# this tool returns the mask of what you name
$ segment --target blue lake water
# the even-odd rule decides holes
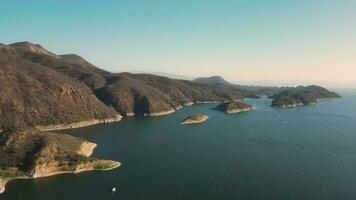
[[[341,200],[356,199],[356,92],[339,92],[345,97],[337,100],[324,101],[317,105],[286,109],[270,108],[270,99],[247,99],[246,102],[255,105],[257,109],[252,112],[233,115],[228,115],[213,109],[217,104],[198,105],[184,108],[178,112],[164,117],[152,118],[137,117],[126,119],[118,123],[97,125],[78,129],[61,131],[76,136],[85,138],[98,144],[94,157],[122,161],[122,166],[115,170],[103,172],[88,172],[76,175],[61,175],[31,180],[18,180],[10,182],[5,193],[0,195],[0,199],[19,200],[23,199],[30,200],[40,199],[62,200],[79,199],[92,200],[113,199],[136,200],[208,200],[212,199],[227,200],[245,199],[250,200],[307,200]],[[202,113],[211,116],[205,123],[185,126],[179,124],[182,119],[192,113]],[[109,192],[113,186],[119,187],[119,191],[113,195]]]

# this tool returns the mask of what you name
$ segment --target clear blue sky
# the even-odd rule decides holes
[[[356,0],[350,0],[200,0],[177,0],[123,1],[65,0],[59,1],[43,0],[0,0],[0,43],[9,43],[25,40],[41,44],[54,53],[77,53],[93,63],[110,71],[158,71],[193,76],[221,75],[234,82],[277,85],[314,84],[323,84],[329,87],[356,87]]]

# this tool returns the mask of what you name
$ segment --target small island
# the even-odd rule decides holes
[[[185,119],[180,123],[184,125],[185,124],[194,124],[201,123],[205,121],[209,118],[207,115],[199,114],[193,114],[195,115],[191,115],[185,118]]]
[[[239,102],[226,102],[217,106],[216,109],[226,113],[229,114],[236,114],[236,113],[252,111],[253,110],[253,106],[250,105],[245,103]]]

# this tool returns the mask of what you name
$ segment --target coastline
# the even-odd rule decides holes
[[[177,111],[179,109],[171,109],[171,110],[159,112],[157,112],[146,114],[146,116],[153,117],[157,117],[166,115],[171,114]]]
[[[185,103],[175,107],[172,107],[172,109],[165,111],[156,112],[140,114],[141,115],[151,117],[157,117],[166,115],[171,114],[185,107],[191,106],[197,104],[214,104],[224,102],[234,101],[235,102],[241,101],[243,99],[237,99],[233,100],[215,101],[194,101]],[[133,112],[126,112],[128,113],[123,113],[123,116],[126,117],[132,117],[138,114],[135,113]]]
[[[66,124],[47,125],[43,125],[37,126],[35,127],[41,131],[52,131],[57,130],[72,129],[84,127],[102,123],[110,123],[117,122],[122,120],[122,116],[118,114],[117,116],[113,118],[101,119],[96,119],[88,120]]]
[[[5,192],[5,188],[7,183],[14,180],[19,179],[30,179],[47,177],[62,174],[76,174],[88,171],[106,171],[114,169],[120,167],[121,163],[117,161],[112,161],[114,165],[107,168],[99,169],[92,166],[84,167],[82,168],[78,166],[75,170],[69,171],[58,171],[42,174],[44,175],[35,175],[31,177],[29,176],[10,177],[4,178],[0,177],[0,194]],[[95,119],[65,124],[47,125],[43,125],[34,127],[41,131],[50,131],[80,128],[102,123],[109,123],[118,122],[122,120],[123,116],[119,114],[115,118],[99,119]],[[221,101],[197,101],[193,102],[189,102],[179,106],[177,106],[167,111],[157,112],[146,114],[146,116],[153,117],[157,117],[165,115],[171,114],[186,106],[191,106],[195,104],[210,104],[221,103]],[[96,143],[84,142],[78,151],[78,153],[89,157],[97,146]],[[181,124],[192,124],[201,123],[207,120],[208,117],[202,120],[186,123]],[[134,116],[136,113],[126,113],[125,116],[126,117]]]
[[[252,108],[247,108],[239,109],[229,110],[225,112],[228,114],[235,114],[243,112],[249,112],[254,110],[253,106]]]
[[[22,176],[10,178],[1,178],[0,176],[0,194],[4,193],[6,188],[6,184],[11,181],[19,179],[30,179],[41,178],[58,175],[63,174],[76,174],[89,171],[107,171],[115,169],[121,166],[121,163],[116,161],[111,161],[113,162],[113,166],[106,168],[101,169],[97,169],[93,167],[84,168],[78,169],[78,168],[72,171],[58,171],[46,174],[47,175],[28,177],[30,176]]]
[[[0,194],[5,192],[5,188],[7,183],[13,180],[20,179],[31,179],[47,177],[62,174],[76,174],[89,171],[106,171],[114,169],[120,167],[121,163],[117,161],[107,160],[97,160],[87,163],[82,163],[77,165],[74,170],[55,170],[51,171],[51,164],[47,164],[43,166],[36,166],[34,173],[30,176],[0,177]],[[90,157],[97,146],[97,144],[87,141],[83,141],[80,146],[76,152],[81,155],[88,157]],[[54,164],[54,169],[58,168],[58,164]],[[101,164],[108,165],[107,167],[103,168]]]

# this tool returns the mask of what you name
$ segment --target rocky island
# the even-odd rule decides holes
[[[271,106],[276,107],[281,107],[283,108],[300,106],[307,105],[317,104],[320,100],[325,99],[341,98],[341,96],[334,92],[332,92],[326,89],[319,86],[311,85],[313,86],[309,86],[305,87],[301,86],[294,88],[288,89],[271,96],[269,97],[273,99]]]
[[[236,114],[236,113],[252,111],[253,110],[253,106],[250,105],[245,103],[239,102],[226,102],[217,106],[216,109],[226,113],[229,114]]]
[[[185,119],[180,123],[184,125],[187,124],[194,124],[201,123],[207,120],[208,118],[208,116],[207,115],[199,114],[193,114],[195,115],[191,115],[185,118]]]

